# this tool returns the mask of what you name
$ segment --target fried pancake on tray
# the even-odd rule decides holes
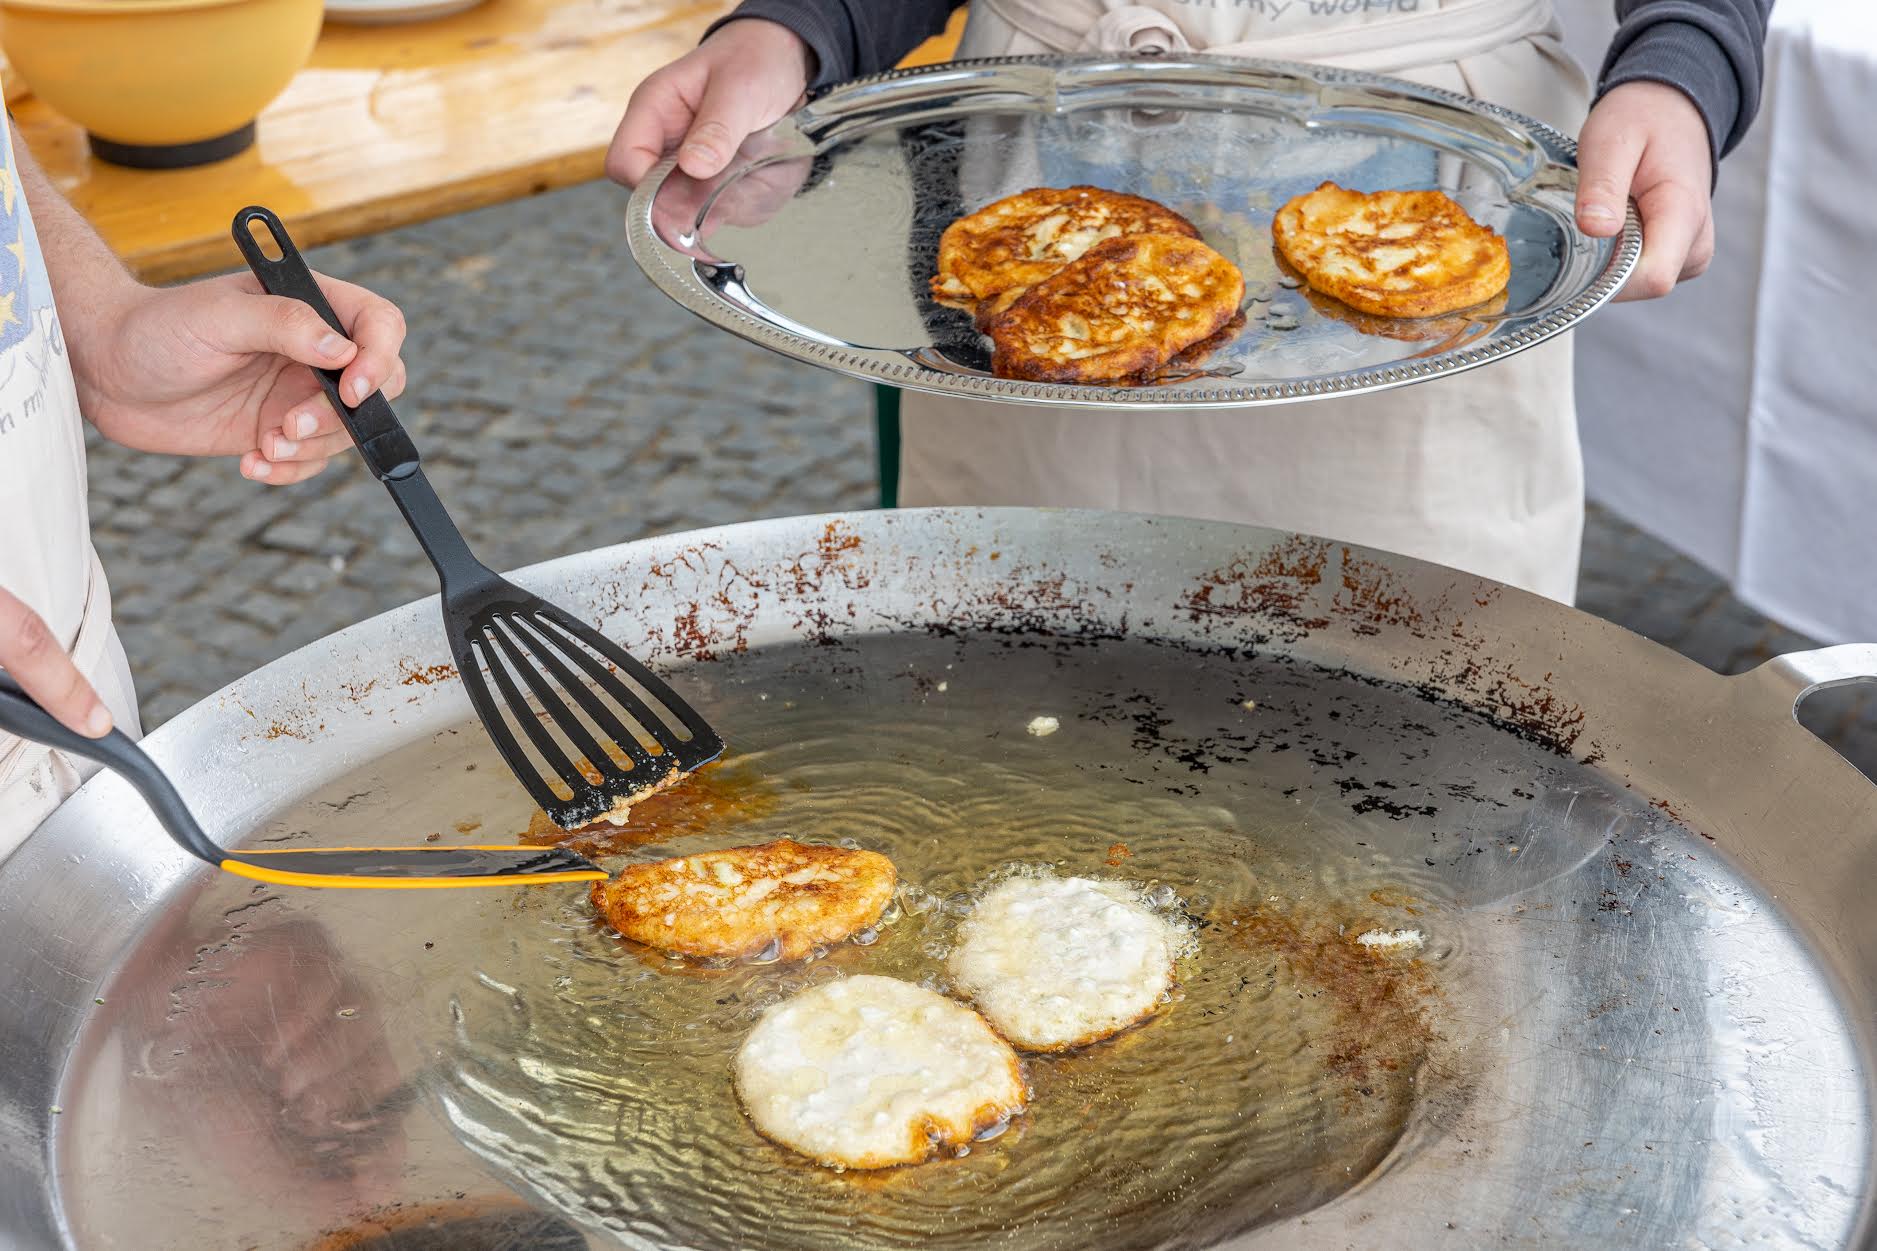
[[[817,946],[843,940],[879,919],[896,886],[894,863],[876,852],[797,843],[786,838],[771,842],[628,866],[608,881],[593,883],[589,897],[613,928],[629,939],[669,952],[706,957],[751,957],[775,944],[780,960],[799,960]]]
[[[993,343],[992,370],[999,377],[1063,383],[1096,383],[1128,378],[1159,368],[1186,349],[1210,337],[1236,315],[1245,287],[1238,269],[1201,241],[1180,235],[1150,234],[1110,239],[1094,246],[1081,258],[1033,287],[985,327]]]
[[[1327,181],[1314,191],[1290,200],[1277,214],[1272,228],[1278,251],[1316,291],[1332,296],[1360,312],[1382,317],[1413,318],[1436,316],[1481,304],[1506,288],[1510,275],[1509,253],[1502,237],[1475,222],[1455,201],[1439,191],[1354,192]]]
[[[977,304],[974,311],[974,324],[980,332],[986,331],[991,323],[1030,289],[1027,285],[1010,288]]]
[[[952,223],[940,239],[937,274],[930,283],[936,300],[968,308],[1003,299],[1004,307],[1016,295],[1084,255],[1094,244],[1123,235],[1167,234],[1198,238],[1198,230],[1183,217],[1148,199],[1083,185],[1060,189],[1036,188],[1016,193]],[[1003,310],[993,305],[990,316]]]

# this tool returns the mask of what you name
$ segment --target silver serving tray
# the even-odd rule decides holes
[[[1452,93],[1367,74],[1306,65],[1197,56],[1127,58],[1018,57],[947,64],[875,76],[836,87],[750,140],[722,176],[700,183],[663,161],[632,196],[627,223],[632,253],[659,288],[711,323],[796,359],[901,388],[1006,401],[1123,408],[1256,406],[1375,391],[1463,371],[1515,353],[1564,331],[1616,293],[1640,254],[1641,230],[1633,209],[1616,240],[1589,239],[1574,224],[1575,142],[1534,119]],[[1246,275],[1245,327],[1187,376],[1141,387],[1075,386],[993,378],[987,344],[966,313],[934,303],[927,291],[941,231],[955,218],[1026,187],[1086,183],[1158,199],[1188,216]],[[1362,190],[1439,187],[1508,239],[1514,270],[1504,302],[1450,317],[1407,322],[1364,319],[1339,304],[1301,292],[1279,270],[1269,235],[1276,208],[1326,179]]]

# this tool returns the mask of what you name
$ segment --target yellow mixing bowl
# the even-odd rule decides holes
[[[0,48],[37,97],[90,132],[97,155],[120,163],[152,167],[195,164],[233,154],[252,143],[254,119],[307,62],[320,30],[324,0],[0,0]]]

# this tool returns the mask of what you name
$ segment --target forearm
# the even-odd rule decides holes
[[[1712,157],[1716,162],[1741,142],[1757,112],[1763,76],[1765,38],[1773,0],[1615,0],[1619,27],[1601,71],[1599,94],[1627,82],[1654,81],[1678,88],[1693,101],[1707,123]]]
[[[952,11],[964,0],[744,0],[735,12],[711,28],[742,18],[763,18],[783,25],[802,38],[817,57],[817,71],[809,86],[813,88],[890,68],[926,38],[942,30]]]
[[[50,280],[74,373],[82,385],[91,363],[88,353],[107,340],[106,328],[142,288],[105,242],[58,191],[35,162],[16,128],[12,135],[16,169],[31,212]]]

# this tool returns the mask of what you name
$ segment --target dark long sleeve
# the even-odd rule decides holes
[[[744,0],[734,12],[711,27],[741,18],[761,18],[781,24],[800,36],[816,55],[818,68],[811,89],[890,68],[925,39],[942,31],[951,12],[964,0]]]
[[[1706,120],[1716,161],[1739,143],[1757,111],[1762,80],[1766,31],[1773,0],[1614,0],[1620,25],[1600,75],[1599,92],[1633,81],[1657,81],[1679,88],[1691,98]],[[939,31],[960,0],[745,0],[726,21],[750,16],[775,21],[800,35],[817,56],[816,87],[889,68],[921,41]]]
[[[1716,163],[1736,146],[1746,133],[1758,109],[1764,69],[1764,46],[1773,0],[1615,0],[1619,27],[1602,67],[1598,94],[1630,81],[1654,81],[1672,86],[1687,94],[1705,118]]]

